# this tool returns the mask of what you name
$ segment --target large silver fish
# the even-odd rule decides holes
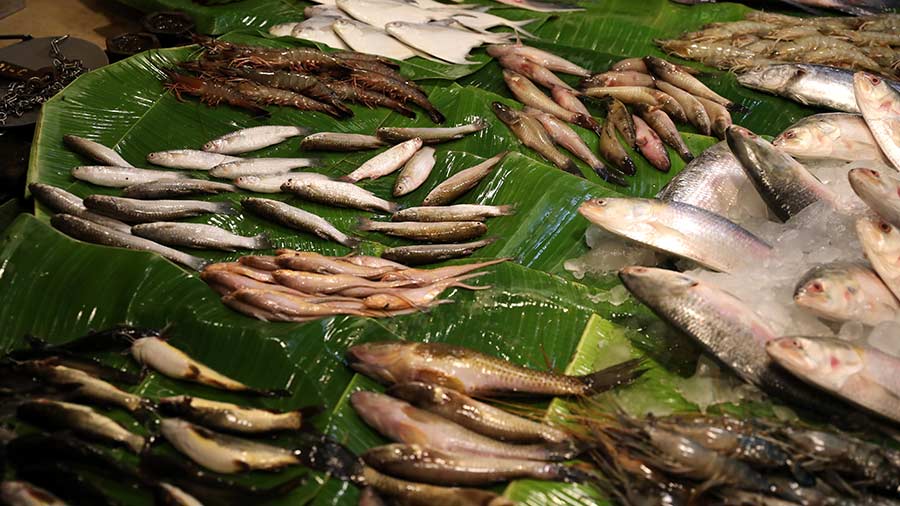
[[[856,100],[865,121],[885,156],[890,160],[894,167],[900,170],[900,92],[881,78],[864,72],[860,72],[854,75],[854,88]]]
[[[867,160],[878,160],[888,163],[862,116],[854,113],[824,113],[806,117],[791,126],[776,137],[771,143],[781,150],[797,158],[835,159],[848,161]]]
[[[877,171],[873,169],[857,168],[848,171],[848,179],[853,190],[867,205],[881,217],[893,225],[900,227],[900,178],[894,171]]]
[[[863,263],[849,262],[835,262],[816,266],[803,275],[797,284],[794,293],[794,301],[798,305],[825,319],[841,322],[848,321],[857,321],[873,326],[884,321],[896,320],[900,315],[900,303],[872,269]]]
[[[257,250],[271,248],[272,244],[268,237],[265,233],[250,237],[238,235],[216,226],[204,224],[177,222],[153,222],[134,225],[131,232],[137,236],[146,238],[166,245],[205,249],[214,249],[228,251],[235,251],[241,249]]]
[[[130,234],[132,228],[125,223],[90,211],[84,206],[81,198],[61,188],[41,183],[33,183],[28,185],[28,189],[37,201],[46,206],[56,213],[72,215],[85,220],[90,221],[125,234]]]
[[[877,217],[862,217],[857,220],[856,227],[857,234],[866,257],[871,263],[874,269],[894,295],[900,298],[900,265],[898,261],[900,257],[900,229]]]

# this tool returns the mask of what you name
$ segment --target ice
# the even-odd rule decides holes
[[[863,339],[866,333],[866,326],[859,322],[853,321],[851,322],[847,322],[842,325],[838,334],[839,338],[845,341],[851,342]]]
[[[868,345],[875,348],[885,353],[900,357],[900,323],[891,321],[881,323],[873,328],[867,339]]]
[[[696,405],[701,412],[705,413],[709,406],[725,403],[738,403],[749,398],[761,398],[759,391],[730,374],[723,374],[721,369],[710,359],[702,355],[698,361],[694,375],[685,379],[677,379],[676,384],[676,389],[684,399]]]
[[[619,306],[628,299],[630,295],[628,291],[623,285],[619,284],[609,290],[589,297],[595,303],[607,302],[614,306]]]
[[[575,278],[583,279],[586,274],[602,275],[617,271],[624,267],[634,265],[653,266],[658,264],[661,256],[653,250],[625,240],[593,226],[588,229],[586,236],[586,241],[591,251],[581,257],[568,260],[564,263],[564,268],[572,273]]]

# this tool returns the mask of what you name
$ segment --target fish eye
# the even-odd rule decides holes
[[[783,134],[784,139],[793,139],[797,137],[796,131],[790,130]]]
[[[892,228],[889,224],[883,221],[879,221],[879,228],[882,232],[886,234],[891,232]]]
[[[818,281],[816,281],[811,284],[809,288],[809,291],[814,292],[822,292],[824,291],[824,287],[822,283]]]

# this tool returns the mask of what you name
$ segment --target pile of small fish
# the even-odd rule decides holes
[[[390,499],[404,499],[414,494],[419,504],[473,506],[488,505],[512,505],[511,501],[488,491],[464,487],[483,486],[522,478],[574,482],[591,481],[594,477],[588,468],[561,463],[577,456],[588,448],[561,427],[516,415],[474,397],[535,396],[589,396],[630,382],[642,374],[638,361],[631,360],[585,376],[571,376],[529,369],[464,348],[444,344],[386,341],[351,346],[345,356],[353,369],[388,386],[387,394],[358,390],[350,395],[350,403],[361,418],[382,435],[396,443],[370,449],[361,456],[366,465],[363,485],[371,488],[365,494],[382,495]]]
[[[762,11],[751,11],[743,21],[710,24],[697,31],[687,33],[678,39],[657,41],[661,48],[668,53],[726,70],[745,70],[785,62],[828,65],[851,70],[871,72],[885,76],[899,76],[900,69],[900,14],[883,14],[855,17],[812,17],[804,18]]]
[[[355,103],[373,107],[385,107],[407,117],[415,117],[415,112],[408,106],[412,104],[424,109],[434,123],[444,123],[444,115],[434,107],[420,87],[400,74],[394,62],[383,57],[347,51],[327,53],[311,48],[277,48],[240,45],[212,39],[202,39],[198,41],[205,50],[199,60],[181,63],[181,68],[197,75],[190,75],[173,70],[167,71],[169,88],[179,97],[183,94],[198,96],[200,100],[212,106],[223,103],[247,110],[257,115],[268,116],[264,104],[292,107],[305,111],[316,111],[338,118],[346,118],[354,115],[345,103]]]
[[[655,57],[631,58],[618,62],[607,72],[592,74],[586,69],[545,51],[519,44],[490,46],[487,51],[498,59],[507,85],[514,95],[526,107],[520,111],[498,102],[493,103],[494,112],[523,143],[563,170],[578,175],[582,174],[572,160],[557,149],[556,145],[563,147],[583,161],[605,180],[619,185],[628,186],[624,176],[636,174],[636,166],[617,136],[617,131],[628,146],[640,152],[654,168],[666,173],[671,167],[667,144],[687,163],[694,158],[672,119],[682,123],[690,122],[701,134],[722,136],[732,120],[728,109],[740,106],[717,94],[691,74],[695,71]],[[599,137],[599,154],[613,167],[609,169],[567,122],[595,132]],[[578,98],[604,99],[608,116],[601,125]],[[555,75],[553,71],[582,76],[580,92]],[[551,90],[552,98],[544,94],[534,83]],[[628,110],[626,104],[632,106],[637,115]]]
[[[225,305],[241,313],[266,321],[304,322],[335,315],[350,315],[370,317],[386,317],[426,310],[437,305],[452,302],[448,299],[438,299],[443,292],[451,288],[483,290],[491,287],[466,285],[463,281],[484,275],[473,271],[510,260],[505,258],[483,262],[450,266],[428,270],[416,269],[383,258],[361,255],[330,257],[311,252],[301,252],[293,250],[276,250],[276,256],[243,256],[238,261],[208,265],[201,274],[201,278],[220,294]]]

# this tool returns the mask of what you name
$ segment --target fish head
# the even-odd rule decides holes
[[[873,101],[880,101],[891,98],[894,94],[893,90],[885,83],[883,79],[875,75],[865,72],[856,72],[853,77],[854,83],[854,88],[858,100]]]
[[[772,65],[766,67],[750,70],[739,75],[737,79],[740,84],[753,89],[769,91],[779,90],[785,88],[794,77],[803,70],[790,65]]]
[[[880,255],[886,255],[891,252],[897,252],[900,248],[900,230],[884,220],[876,216],[869,216],[858,219],[856,223],[856,228],[857,234],[867,253],[871,252]]]
[[[844,309],[848,301],[859,288],[840,282],[850,280],[841,280],[827,276],[814,276],[801,279],[795,288],[793,298],[795,303],[800,306],[822,315],[846,313]]]
[[[853,189],[860,197],[881,198],[896,198],[900,193],[900,187],[898,187],[897,181],[883,175],[877,170],[866,168],[853,168],[848,173],[848,179]]]
[[[773,145],[790,154],[802,154],[818,144],[822,139],[818,133],[817,129],[802,126],[790,128],[778,135],[772,142]]]
[[[507,69],[503,69],[503,76],[506,83],[511,87],[516,87],[525,80],[524,76],[514,71]]]
[[[652,221],[657,209],[657,202],[651,199],[631,198],[597,198],[588,200],[579,206],[579,213],[596,225],[610,231],[615,231],[625,226],[633,228]]]
[[[663,294],[672,295],[683,293],[700,285],[698,280],[688,275],[675,271],[651,267],[635,266],[629,266],[620,270],[618,274],[620,279],[628,290],[643,299],[645,295],[655,294],[659,295]]]
[[[388,389],[388,394],[399,398],[418,406],[442,405],[448,403],[451,399],[447,392],[441,387],[437,385],[421,382],[407,382],[394,385]]]
[[[507,124],[516,121],[518,116],[518,112],[514,109],[502,103],[496,101],[492,103],[492,109],[496,116],[502,121]]]
[[[408,352],[412,343],[401,341],[386,341],[380,342],[366,343],[350,347],[346,353],[346,359],[350,367],[356,371],[387,384],[401,383],[406,376],[409,362]]]
[[[409,437],[416,436],[414,428],[409,427],[406,410],[414,408],[405,402],[384,394],[368,391],[357,391],[350,395],[350,403],[356,413],[369,425],[389,437],[398,431],[402,433],[409,430]]]
[[[766,343],[766,351],[775,362],[797,376],[827,388],[839,389],[851,376],[864,369],[863,358],[858,348],[847,342],[836,339],[804,337],[784,337],[771,340]]]

